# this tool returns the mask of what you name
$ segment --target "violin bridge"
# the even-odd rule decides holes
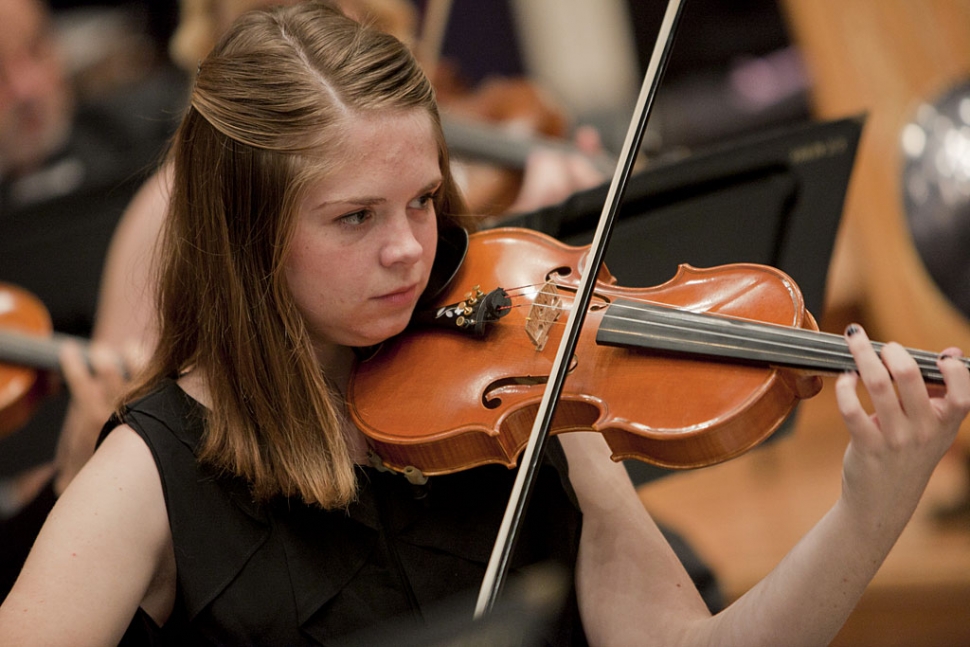
[[[525,328],[537,351],[542,351],[548,339],[551,324],[558,319],[562,310],[561,306],[562,302],[554,283],[547,281],[535,296],[527,317]]]

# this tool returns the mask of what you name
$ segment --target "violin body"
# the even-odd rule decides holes
[[[821,387],[820,378],[787,369],[600,344],[595,339],[605,313],[617,299],[632,299],[698,312],[755,320],[781,326],[818,330],[794,282],[781,271],[751,263],[704,270],[683,266],[669,282],[649,289],[620,287],[604,268],[598,276],[596,289],[550,432],[597,431],[604,436],[616,460],[632,458],[671,468],[693,468],[728,460],[764,440],[785,420],[799,399],[816,394]],[[500,463],[512,467],[528,439],[564,327],[550,324],[548,343],[540,351],[525,330],[535,290],[528,290],[522,307],[513,307],[479,338],[450,330],[411,327],[356,367],[348,387],[349,413],[387,467],[402,471],[411,466],[428,475],[453,472],[486,463]],[[541,286],[549,279],[566,299],[579,283],[589,247],[570,247],[536,231],[506,228],[472,234],[466,259],[440,303],[453,303],[475,288]]]
[[[48,394],[50,389],[44,374],[27,364],[16,361],[12,353],[6,352],[10,347],[5,341],[9,333],[17,333],[38,338],[50,337],[52,330],[52,324],[49,313],[41,301],[34,295],[20,288],[0,282],[0,436],[16,431],[28,421],[40,400]]]

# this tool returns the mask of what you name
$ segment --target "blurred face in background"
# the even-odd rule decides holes
[[[38,0],[1,0],[0,5],[0,173],[14,175],[30,171],[62,145],[70,129],[72,101],[54,39],[48,8]]]

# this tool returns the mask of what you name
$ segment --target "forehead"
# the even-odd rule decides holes
[[[437,146],[432,117],[423,107],[403,110],[387,109],[378,109],[348,114],[342,123],[343,141],[351,150],[361,141],[384,141],[389,147],[406,140],[409,144],[422,143]]]
[[[324,181],[338,177],[342,181],[357,180],[364,182],[373,179],[373,173],[405,174],[419,170],[423,173],[440,172],[439,137],[430,114],[422,108],[404,111],[385,111],[347,116],[338,127],[340,134],[338,140],[327,149],[319,152],[319,159],[323,160],[327,169],[319,178]]]
[[[43,9],[38,0],[1,0],[0,5],[0,57],[5,58],[20,55],[25,48],[44,31],[46,17]]]

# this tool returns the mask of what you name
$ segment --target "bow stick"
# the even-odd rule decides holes
[[[475,618],[481,618],[493,608],[508,573],[509,565],[519,532],[521,520],[530,497],[557,403],[560,398],[569,364],[568,358],[573,356],[611,233],[646,127],[656,94],[672,48],[674,34],[681,14],[682,0],[669,0],[633,115],[611,183],[587,259],[587,267],[580,281],[576,294],[526,448],[523,453],[510,497],[486,571],[476,605]]]

